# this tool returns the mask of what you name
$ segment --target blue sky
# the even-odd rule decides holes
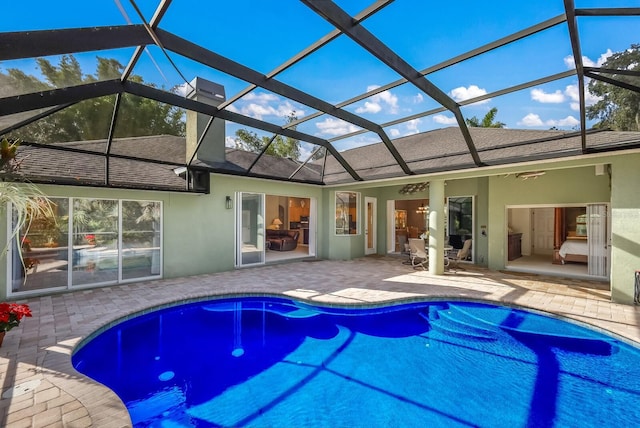
[[[563,13],[563,0],[546,0],[542,2],[523,2],[510,0],[427,2],[423,0],[396,0],[362,23],[368,30],[415,68],[420,70]],[[206,2],[194,0],[174,0],[159,27],[265,74],[330,32],[333,28],[298,0],[271,1],[245,0]],[[428,75],[428,79],[455,100],[459,101],[572,69],[573,58],[566,24],[561,24],[533,36]],[[399,76],[345,36],[340,37],[274,78],[329,102],[336,103],[397,80]],[[465,117],[482,117],[492,107],[498,107],[498,119],[509,128],[546,129],[554,126],[563,129],[573,129],[580,125],[577,107],[577,79],[573,76],[461,108]],[[3,17],[20,17],[3,20],[4,31],[14,31],[127,24],[141,22],[129,0],[61,1],[26,0],[21,2],[4,2],[0,7]],[[623,50],[637,42],[638,17],[578,17],[584,65],[599,65],[610,53]],[[181,72],[176,71],[159,48],[151,46],[133,71],[148,81],[165,88],[186,85],[180,74],[189,79],[198,76],[224,85],[229,98],[247,86],[244,82],[171,53],[171,57]],[[377,123],[384,124],[439,107],[437,103],[410,84],[404,84],[344,108]],[[299,118],[314,113],[313,109],[258,88],[228,108],[233,111],[278,124],[293,110]],[[384,127],[391,138],[456,125],[449,111]],[[325,115],[299,125],[301,131],[327,139],[357,131],[357,127]],[[94,71],[96,55],[116,58],[126,65],[134,49],[123,50],[77,54],[86,72]],[[640,7],[640,0],[575,0],[576,7]],[[376,135],[365,133],[352,138],[334,141],[337,148],[343,149],[379,141]],[[353,16],[368,6],[370,1],[340,0],[336,3]],[[0,62],[1,69],[18,67],[37,75],[33,60]],[[147,22],[151,18],[159,0],[136,0]],[[228,140],[239,126],[227,124]]]

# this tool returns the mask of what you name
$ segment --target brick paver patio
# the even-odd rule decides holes
[[[106,325],[127,316],[151,307],[197,298],[235,293],[260,293],[277,294],[329,304],[349,304],[358,305],[410,299],[450,298],[482,300],[507,303],[557,314],[607,331],[619,337],[640,343],[640,307],[610,303],[609,285],[605,283],[491,271],[473,266],[441,276],[433,276],[423,271],[415,271],[396,258],[372,256],[350,261],[318,261],[289,263],[186,278],[172,279],[77,291],[69,293],[25,299],[35,314],[6,335],[0,351],[0,380],[2,384],[2,397],[0,401],[0,427],[125,427],[131,424],[126,408],[114,393],[77,372],[71,365],[71,353],[81,340]]]

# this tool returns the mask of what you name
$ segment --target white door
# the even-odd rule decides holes
[[[538,208],[532,209],[532,214],[533,218],[532,222],[533,226],[533,254],[546,255],[552,255],[554,250],[554,219],[555,213],[554,208],[551,207],[547,208]]]
[[[376,239],[376,224],[377,202],[376,198],[365,197],[365,207],[366,205],[365,214],[365,226],[364,230],[365,244],[365,255],[375,254],[377,252]]]

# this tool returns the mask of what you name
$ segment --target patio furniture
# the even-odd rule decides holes
[[[415,268],[420,267],[425,271],[428,267],[428,255],[425,250],[425,243],[423,239],[415,238],[409,238],[409,242],[410,254],[411,265]]]
[[[465,270],[459,267],[459,261],[465,260],[469,257],[472,244],[472,239],[468,239],[464,241],[462,249],[458,250],[455,258],[450,259],[449,264],[449,268],[453,267],[456,269],[460,269]]]

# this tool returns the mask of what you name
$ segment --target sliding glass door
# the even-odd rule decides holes
[[[474,219],[474,208],[473,203],[475,199],[471,196],[463,196],[461,197],[449,197],[447,204],[447,212],[446,216],[448,243],[454,250],[458,250],[462,248],[466,240],[472,240],[475,228]],[[468,259],[473,260],[473,246]]]
[[[236,265],[240,267],[259,264],[264,264],[265,258],[265,224],[264,213],[265,199],[264,194],[246,193],[239,193],[237,197],[237,217],[236,246],[237,250],[236,257]]]

